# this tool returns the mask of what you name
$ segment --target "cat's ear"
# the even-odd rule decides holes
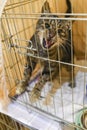
[[[42,7],[41,13],[51,13],[50,7],[48,2],[46,1]]]

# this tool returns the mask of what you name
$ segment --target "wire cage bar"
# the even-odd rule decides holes
[[[19,123],[15,121],[15,120],[4,114],[0,113],[0,129],[3,130],[7,129],[10,130],[16,130],[14,129],[18,130],[20,129],[23,130],[31,130],[29,129],[26,127],[25,127]]]
[[[61,8],[66,6],[65,0],[60,2],[57,0],[51,1],[53,0],[47,0],[50,6],[51,12],[46,12],[46,8],[44,13],[40,12],[43,10],[43,6],[46,1],[40,0],[8,0],[3,10],[1,20],[1,37],[3,49],[3,55],[5,63],[4,66],[7,85],[9,92],[9,96],[14,100],[22,104],[27,107],[29,107],[40,113],[40,112],[53,119],[67,124],[73,128],[76,128],[76,130],[80,130],[81,129],[85,130],[86,127],[81,127],[85,125],[79,124],[76,118],[79,111],[83,111],[83,115],[86,108],[86,102],[85,104],[87,93],[87,48],[86,44],[87,38],[86,40],[87,28],[87,13],[83,8],[82,12],[74,12],[74,0],[71,0],[72,7],[71,13],[69,12],[65,13],[66,8],[62,11],[58,10]],[[29,68],[29,64],[34,71],[34,60],[36,60],[38,64],[35,66],[39,66],[38,73],[36,69],[33,73],[36,73],[35,77],[29,81],[27,86],[22,93],[23,94],[16,95],[17,90],[20,83],[24,83],[24,80],[30,75],[28,74]],[[31,100],[31,95],[33,90],[39,79],[41,80],[40,84],[40,88],[38,88],[39,93],[39,97],[37,101],[33,103]],[[53,39],[53,43],[59,44],[58,45],[53,52],[57,57],[51,58],[50,50],[49,47],[52,41]],[[51,101],[51,105],[46,104],[46,95],[49,94],[49,90],[53,92],[53,96],[50,92]],[[58,75],[56,77],[56,71],[53,77],[52,73],[53,71],[52,65],[57,66],[57,71]],[[39,42],[44,43],[44,46],[38,44],[38,37],[40,37]],[[66,44],[67,42],[67,46],[61,44],[62,39]],[[52,83],[56,83],[55,84],[55,89],[51,89],[53,85]],[[48,31],[52,34],[50,36],[46,35]],[[47,96],[48,103],[50,102],[49,95]],[[24,70],[26,70],[26,77],[24,77]],[[62,32],[61,28],[66,30]],[[46,87],[42,87],[44,83]],[[44,67],[46,70],[42,71]],[[45,75],[49,73],[49,76]],[[62,20],[62,25],[60,24]],[[56,43],[56,38],[58,40]],[[25,60],[27,56],[27,61]],[[85,8],[83,3],[83,7]],[[50,21],[50,25],[48,24]],[[43,25],[39,25],[43,23]],[[28,64],[28,60],[30,61]],[[57,81],[55,80],[57,77]],[[76,86],[74,89],[74,85]],[[57,88],[56,86],[59,85]],[[68,29],[68,35],[67,31]],[[63,39],[68,38],[69,39]],[[51,26],[52,23],[52,28]],[[43,30],[44,27],[44,32]]]

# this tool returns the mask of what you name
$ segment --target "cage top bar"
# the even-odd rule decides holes
[[[84,13],[22,13],[24,12],[20,13],[17,13],[13,12],[15,13],[5,13],[8,15],[44,15],[48,16],[46,15],[51,16],[57,15],[60,16],[65,16],[63,15],[70,16],[74,16],[72,17],[81,16],[83,17],[87,16],[87,13],[82,14]],[[4,13],[5,12],[1,13],[4,14]]]
[[[55,17],[57,18],[53,17],[46,17],[32,16],[2,16],[1,19],[39,19],[37,18],[42,19],[48,19],[61,20],[65,20],[78,21],[87,21],[87,18],[80,18],[74,17],[76,18],[72,17],[67,18],[63,17],[65,18]]]

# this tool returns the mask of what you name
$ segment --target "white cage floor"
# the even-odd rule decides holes
[[[62,92],[63,96],[61,99],[61,89],[58,90],[54,98],[54,104],[49,105],[51,106],[46,106],[42,103],[44,99],[43,99],[38,102],[33,104],[34,106],[39,108],[43,110],[59,117],[64,119],[65,120],[70,122],[74,122],[75,120],[75,116],[77,112],[78,111],[84,107],[82,106],[87,106],[85,103],[86,99],[84,90],[86,89],[87,79],[87,75],[86,73],[78,72],[77,76],[76,77],[76,87],[72,89],[73,88],[68,87],[68,83],[65,83],[62,87]],[[0,111],[8,115],[9,115],[15,119],[27,125],[35,128],[39,130],[61,130],[60,125],[61,124],[57,123],[54,121],[29,109],[28,106],[29,101],[29,97],[27,92],[26,92],[20,96],[17,100],[17,102],[15,102],[15,101],[9,104],[7,111],[3,111],[3,110]],[[42,96],[44,96],[44,91],[48,91],[47,87],[44,87],[47,89],[42,91]],[[16,103],[19,102],[23,103],[23,105],[19,104],[21,103]],[[61,100],[63,100],[62,104],[61,101]],[[55,109],[54,111],[54,107],[55,105]],[[85,84],[84,82],[85,80]],[[73,91],[73,95],[72,93]]]
[[[49,129],[54,130],[61,130],[61,128],[59,124],[59,123],[56,122],[37,113],[33,111],[28,109],[20,104],[16,102],[12,102],[11,105],[10,103],[7,109],[7,111],[1,109],[0,111],[5,114],[8,115],[14,119],[20,122],[28,127],[31,127],[36,129],[37,130],[51,130]]]
[[[59,89],[58,90],[54,97],[53,96],[52,104],[47,106],[45,105],[43,105],[44,99],[45,98],[42,98],[42,99],[32,105],[42,110],[52,114],[58,117],[62,118],[67,121],[72,122],[76,121],[75,120],[75,114],[76,114],[78,110],[82,109],[82,108],[87,106],[86,103],[87,97],[85,97],[86,95],[86,91],[87,77],[87,73],[82,72],[78,72],[77,76],[76,77],[76,87],[74,88],[73,89],[68,86],[69,83],[62,84],[64,85]],[[26,91],[23,95],[18,98],[18,102],[19,101],[25,104],[26,108],[28,103],[30,104],[29,96],[27,92]],[[46,96],[46,95],[50,88],[50,85],[49,87],[47,83],[43,90],[41,94],[42,96],[42,97]],[[33,86],[33,85],[34,84],[30,85]],[[62,90],[62,95],[61,93]]]

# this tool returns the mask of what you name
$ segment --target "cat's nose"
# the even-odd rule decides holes
[[[49,38],[53,38],[56,34],[56,32],[55,31],[51,31],[50,33],[49,31]]]
[[[50,41],[51,39],[51,37],[48,37],[47,40]]]

